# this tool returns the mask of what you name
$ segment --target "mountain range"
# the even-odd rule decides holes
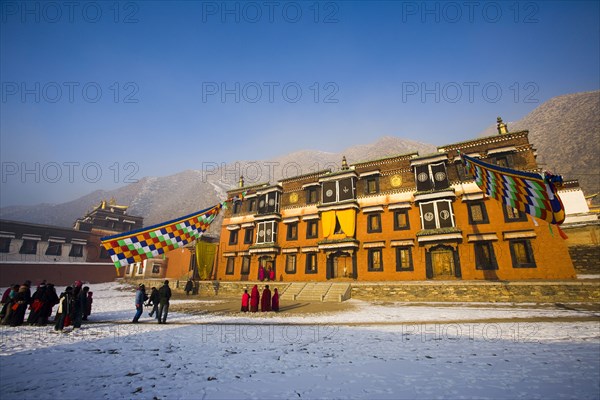
[[[10,206],[0,208],[0,218],[5,219],[68,227],[101,201],[113,198],[120,204],[129,206],[128,214],[143,216],[145,227],[212,206],[226,197],[226,190],[236,187],[239,174],[245,175],[245,185],[250,185],[265,182],[275,182],[279,179],[330,168],[334,170],[340,167],[343,154],[352,163],[417,151],[421,154],[436,152],[436,145],[386,135],[373,143],[353,146],[339,153],[332,153],[313,150],[298,151],[269,160],[253,160],[239,161],[224,165],[211,165],[203,170],[187,170],[173,175],[161,177],[145,177],[134,183],[109,191],[97,190],[75,200],[59,204],[42,204],[31,206]],[[555,97],[542,104],[521,120],[508,123],[510,132],[527,129],[531,132],[529,138],[538,151],[538,161],[542,168],[564,175],[567,179],[578,178],[586,194],[597,193],[600,189],[599,135],[600,121],[600,90]],[[497,134],[495,124],[482,132],[479,136],[489,136]],[[209,232],[218,236],[221,221],[216,221]]]

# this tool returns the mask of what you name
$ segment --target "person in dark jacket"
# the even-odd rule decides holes
[[[10,296],[11,291],[12,293],[13,287],[16,285],[12,284],[5,290],[5,291],[2,296],[1,302],[2,306],[2,310],[0,312],[0,320],[2,320],[6,314],[7,309],[11,299]]]
[[[87,294],[85,311],[84,312],[83,320],[86,321],[88,320],[88,316],[91,315],[91,312],[93,300],[92,295],[93,297],[93,292],[89,291],[89,287],[85,286],[87,287],[84,287],[84,290]]]
[[[55,320],[56,321],[54,329],[62,331],[65,326],[65,321],[67,317],[71,314],[73,307],[73,288],[70,286],[64,290],[66,291],[61,294],[59,302],[59,306]]]
[[[59,298],[56,292],[56,290],[53,283],[47,284],[42,303],[43,303],[36,325],[41,326],[45,326],[48,322],[49,317],[52,313],[52,309],[55,305],[59,303]]]
[[[186,283],[184,291],[185,291],[186,295],[190,295],[188,294],[193,291],[194,285],[191,279],[188,279],[187,283]]]
[[[261,297],[261,311],[264,312],[271,311],[271,292],[269,288],[269,285],[266,285]]]
[[[147,296],[145,292],[145,286],[144,284],[140,284],[136,292],[135,299],[136,314],[135,315],[132,321],[132,323],[136,323],[140,322],[138,321],[143,312],[143,307],[144,303],[147,299]]]
[[[5,314],[0,324],[5,325],[10,324],[10,321],[14,312],[13,307],[16,304],[16,297],[18,293],[20,285],[16,284],[18,285],[13,285],[11,290],[9,293],[7,301],[5,304],[6,309]]]
[[[32,295],[29,315],[27,319],[27,324],[32,325],[37,324],[38,321],[41,314],[42,308],[44,304],[45,299],[46,285],[43,281],[37,288],[33,295]]]
[[[28,306],[31,302],[31,294],[30,289],[31,281],[25,281],[25,283],[19,287],[19,290],[14,300],[17,306],[12,315],[10,321],[10,326],[18,326],[23,324],[26,311]]]
[[[169,301],[171,297],[171,290],[169,286],[169,281],[165,279],[163,286],[159,290],[159,303],[158,320],[159,324],[166,324],[167,317],[169,308]]]
[[[147,306],[153,305],[151,306],[153,307],[151,311],[148,315],[152,318],[154,314],[157,320],[159,319],[158,315],[159,299],[159,292],[157,288],[156,287],[152,287],[150,297]]]
[[[76,285],[73,291],[73,300],[74,302],[71,317],[73,324],[75,330],[81,327],[83,315],[85,311],[87,300],[87,293],[83,290],[81,281],[76,281]]]

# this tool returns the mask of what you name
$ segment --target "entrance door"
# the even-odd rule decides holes
[[[434,279],[451,279],[455,277],[454,253],[452,249],[446,248],[438,248],[430,251],[432,270]]]
[[[330,262],[331,270],[330,277],[331,279],[340,278],[345,278],[351,276],[352,272],[352,258],[349,253],[341,252],[336,252],[330,256]]]

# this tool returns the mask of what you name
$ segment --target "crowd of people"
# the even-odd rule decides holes
[[[81,328],[82,321],[87,319],[90,314],[93,300],[93,295],[88,286],[83,287],[83,282],[77,280],[73,286],[69,286],[58,296],[54,285],[45,281],[40,282],[32,296],[31,292],[31,281],[27,280],[21,285],[15,284],[6,289],[1,300],[2,308],[0,312],[0,323],[14,327],[22,325],[26,323],[30,325],[43,326],[48,325],[54,306],[58,304],[58,309],[53,321],[55,325],[54,329],[61,332],[66,326],[73,325],[74,329]],[[26,321],[25,316],[28,309],[29,314]]]
[[[262,264],[260,266],[259,264],[258,275],[258,280],[262,282],[266,280],[267,281],[275,281],[276,277],[275,272],[271,267],[264,268]]]
[[[169,281],[165,280],[159,290],[152,286],[150,296],[147,295],[145,285],[141,283],[137,288],[135,296],[135,302],[136,312],[132,321],[132,323],[138,323],[143,313],[144,306],[148,307],[153,306],[152,311],[148,314],[151,318],[156,313],[156,318],[159,324],[166,324],[170,301],[172,293],[169,285]]]
[[[241,312],[258,312],[259,304],[261,312],[273,311],[278,312],[279,310],[279,295],[277,287],[274,289],[274,293],[272,295],[268,285],[265,285],[261,296],[259,292],[258,286],[254,285],[249,295],[247,288],[242,296]]]

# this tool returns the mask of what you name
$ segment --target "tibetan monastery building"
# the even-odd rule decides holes
[[[247,197],[225,210],[215,278],[224,281],[257,280],[259,265],[274,270],[277,281],[316,281],[339,280],[377,281],[432,280],[485,280],[571,279],[576,277],[566,244],[555,227],[551,230],[546,222],[533,218],[484,195],[465,171],[459,152],[496,164],[526,171],[539,171],[535,150],[528,140],[528,131],[508,133],[499,129],[502,134],[439,147],[437,153],[425,155],[405,154],[349,165],[344,158],[340,171],[326,170],[285,179],[276,183],[243,187],[243,178],[239,187],[228,192],[229,198],[248,191]]]

